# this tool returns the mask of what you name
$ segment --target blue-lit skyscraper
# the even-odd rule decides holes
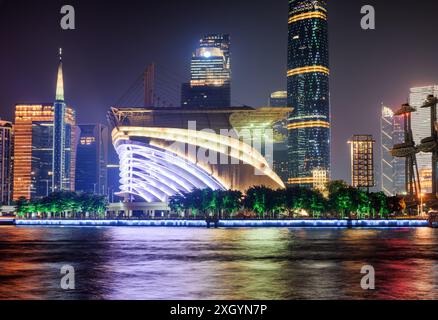
[[[330,106],[329,83],[329,59],[328,36],[327,7],[326,1],[317,0],[289,0],[289,25],[287,86],[289,107],[295,108],[290,116],[288,124],[289,134],[289,184],[307,186],[311,187],[315,185],[314,176],[315,171],[325,171],[330,172]]]
[[[52,190],[55,191],[74,191],[75,157],[75,151],[73,146],[75,146],[75,127],[74,119],[69,119],[66,111],[67,107],[64,97],[64,87],[62,63],[62,51],[60,48],[60,59],[57,76],[56,95],[54,104],[53,135],[53,157]]]

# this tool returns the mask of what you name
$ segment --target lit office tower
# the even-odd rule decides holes
[[[404,133],[402,119],[401,117],[395,117],[393,111],[389,108],[385,106],[382,106],[381,125],[381,189],[386,195],[391,196],[404,193],[405,191],[405,159],[401,158],[395,158],[391,155],[391,151],[394,145],[400,144],[404,142]]]
[[[418,110],[412,114],[412,127],[414,140],[417,145],[419,145],[423,139],[430,137],[431,133],[430,122],[430,108],[421,108],[429,95],[438,96],[438,85],[412,88],[410,89],[409,104]],[[432,153],[419,153],[417,156],[417,160],[419,171],[422,193],[432,193]]]
[[[0,205],[10,205],[12,197],[12,161],[13,139],[13,128],[11,122],[3,121],[0,120]]]
[[[328,29],[327,14],[327,6],[325,1],[305,0],[289,0],[289,26],[287,87],[288,95],[288,105],[294,109],[289,118],[289,185],[300,185],[310,187],[315,186],[313,171],[326,171],[329,178],[330,170],[330,122],[329,77]]]
[[[191,78],[190,83],[186,83],[182,85],[181,102],[183,106],[192,107],[227,107],[231,105],[231,67],[230,44],[230,39],[229,35],[221,34],[212,34],[204,37],[200,40],[200,44],[198,48],[193,54],[191,62]]]
[[[351,172],[352,186],[356,188],[370,188],[375,186],[374,171],[374,145],[375,141],[371,135],[354,135],[352,139],[349,142],[351,146]]]
[[[76,180],[75,187],[77,192],[86,192],[104,195],[107,195],[107,173],[108,151],[108,129],[106,126],[99,124],[86,124],[82,125],[79,125],[80,135],[77,151],[76,172]]]

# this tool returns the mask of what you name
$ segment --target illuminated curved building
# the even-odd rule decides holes
[[[218,108],[112,108],[108,116],[114,128],[112,132],[112,141],[120,159],[120,191],[118,195],[124,197],[125,201],[166,202],[170,196],[197,189],[230,190],[244,191],[253,186],[262,185],[276,189],[285,187],[282,180],[272,169],[270,163],[272,156],[271,146],[276,137],[271,130],[275,122],[280,121],[291,111],[287,108],[265,108],[255,109],[247,107],[236,108],[235,107]],[[266,159],[262,153],[267,155]]]
[[[315,170],[326,170],[328,178],[330,171],[330,125],[329,65],[327,6],[326,1],[320,0],[289,0],[289,10],[288,59],[287,86],[288,96],[288,105],[294,109],[290,116],[288,125],[289,133],[289,184],[315,187],[315,182],[313,176]]]

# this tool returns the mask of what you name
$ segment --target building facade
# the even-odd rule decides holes
[[[417,145],[421,144],[422,140],[431,136],[431,130],[430,126],[431,116],[429,108],[421,108],[429,95],[438,96],[438,85],[433,85],[429,86],[410,88],[409,104],[418,110],[412,113],[412,128],[414,140]],[[420,152],[417,156],[417,160],[419,172],[422,191],[424,193],[432,193],[432,154]]]
[[[0,121],[0,205],[10,205],[12,198],[12,188],[13,176],[12,172],[13,166],[13,127],[11,122],[5,121]]]
[[[200,41],[200,45],[193,54],[191,61],[191,78],[190,83],[182,84],[181,101],[182,106],[193,107],[225,107],[231,105],[231,66],[230,43],[230,36],[225,34],[211,34],[203,37]]]
[[[327,176],[330,176],[330,106],[329,83],[329,59],[328,36],[327,6],[326,1],[302,0],[289,0],[288,66],[287,79],[288,105],[294,109],[289,118],[288,124],[289,136],[289,185],[314,186],[313,170],[327,170]]]
[[[365,188],[369,189],[375,186],[374,165],[374,145],[375,141],[371,135],[354,135],[352,139],[349,142],[351,146],[351,185],[356,188]]]
[[[76,174],[75,173],[76,180],[75,185],[76,191],[105,195],[108,193],[107,175],[108,153],[108,127],[100,124],[85,124],[81,125],[78,125],[80,132],[80,136],[77,149]]]

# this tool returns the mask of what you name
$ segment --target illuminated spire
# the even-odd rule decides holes
[[[60,48],[59,51],[59,58],[60,60],[58,70],[57,78],[56,95],[56,101],[64,101],[64,84],[63,79],[62,60],[62,48]]]

